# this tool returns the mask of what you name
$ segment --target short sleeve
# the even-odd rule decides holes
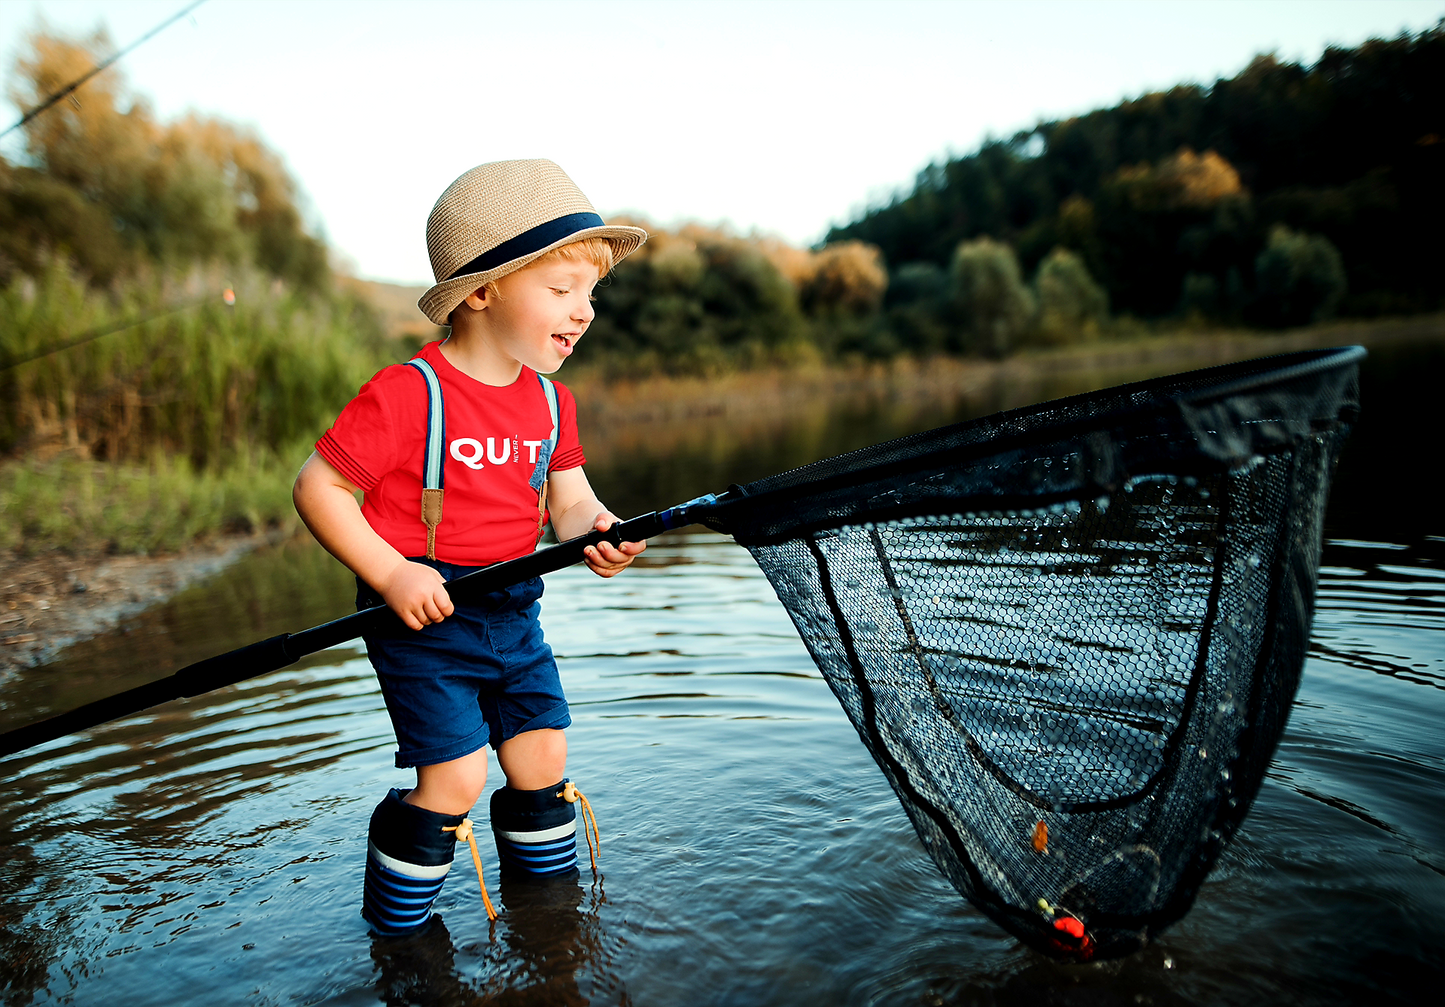
[[[580,467],[585,464],[585,457],[580,441],[577,423],[575,399],[569,389],[559,383],[554,383],[558,394],[559,430],[557,447],[553,454],[548,467],[549,471],[558,471]]]
[[[316,445],[317,452],[363,492],[371,492],[382,479],[397,467],[396,430],[393,407],[398,396],[412,390],[406,374],[415,370],[404,365],[394,365],[379,372],[363,386]],[[425,380],[417,373],[416,381]]]

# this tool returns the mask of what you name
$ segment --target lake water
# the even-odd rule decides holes
[[[467,856],[462,855],[437,906],[444,925],[410,941],[372,941],[357,914],[367,815],[386,788],[410,782],[393,764],[391,732],[370,667],[358,648],[338,649],[255,681],[128,719],[0,762],[0,994],[4,1003],[155,1004],[1046,1004],[1407,1002],[1445,976],[1445,511],[1438,502],[1432,383],[1445,369],[1440,349],[1377,351],[1365,365],[1365,416],[1342,461],[1331,509],[1310,658],[1288,728],[1254,809],[1185,917],[1147,950],[1120,962],[1063,966],[1023,949],[959,897],[938,873],[748,554],[724,538],[695,532],[658,538],[632,572],[607,583],[574,569],[549,576],[543,616],[573,706],[569,772],[596,807],[602,834],[600,875],[546,891],[500,887],[489,836],[481,855],[502,919],[489,927]],[[250,556],[228,572],[5,686],[1,728],[155,677],[191,660],[348,611],[350,579],[314,546],[298,542]],[[614,510],[634,514],[849,448],[1015,402],[997,388],[933,414],[916,403],[823,403],[807,428],[736,444],[720,429],[668,457],[633,456],[590,474]],[[1051,395],[1137,376],[1090,374]]]

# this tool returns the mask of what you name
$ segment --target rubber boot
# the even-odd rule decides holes
[[[555,785],[535,791],[523,791],[504,787],[491,794],[490,817],[503,873],[541,877],[558,877],[575,872],[577,867],[575,806],[560,796],[564,780]]]
[[[393,788],[371,815],[362,915],[378,935],[393,936],[418,932],[431,920],[431,907],[440,892],[452,864],[455,848],[455,833],[443,831],[444,827],[456,827],[466,816],[440,814],[405,803],[404,792]]]

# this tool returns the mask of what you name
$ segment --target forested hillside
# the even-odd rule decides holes
[[[1445,34],[1439,27],[1419,35],[1326,51],[1313,67],[1259,57],[1239,75],[1208,86],[1184,85],[1064,121],[1048,122],[921,172],[912,190],[829,234],[829,240],[862,240],[878,247],[895,279],[887,299],[893,308],[915,305],[943,285],[961,243],[987,237],[1010,247],[1023,273],[1031,273],[1058,248],[1073,252],[1107,294],[1112,310],[1149,318],[1194,312],[1211,319],[1271,326],[1304,323],[1333,312],[1361,316],[1438,310],[1444,304],[1439,237],[1445,220]]]

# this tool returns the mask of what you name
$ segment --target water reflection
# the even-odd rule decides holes
[[[459,949],[440,913],[423,933],[400,938],[373,938],[370,951],[375,971],[375,988],[379,999],[386,1004],[414,1004],[420,1006],[543,1004],[570,1007],[598,1002],[628,1002],[624,980],[611,966],[613,956],[598,913],[605,900],[600,877],[585,888],[571,879],[550,883],[504,876],[499,889],[504,912],[485,943],[472,942]],[[481,959],[481,969],[467,959]]]
[[[892,438],[1033,403],[1155,375],[1159,370],[1133,368],[1044,372],[1009,367],[957,386],[903,384],[860,390],[851,395],[803,394],[789,400],[787,408],[729,415],[711,421],[688,418],[669,423],[605,424],[589,433],[589,479],[616,513],[630,515],[658,509],[709,492],[719,492],[732,483],[745,483]]]
[[[1170,373],[1179,368],[1158,364],[1034,372],[1006,367],[980,383],[912,396],[906,387],[848,397],[800,397],[786,415],[730,416],[722,422],[647,423],[635,429],[610,425],[589,433],[589,477],[603,499],[620,515],[642,513],[760,478],[884,440],[1033,403]],[[1383,515],[1393,540],[1410,543],[1438,530],[1438,506],[1430,494],[1420,494],[1420,474],[1430,468],[1437,453],[1422,449],[1416,431],[1433,429],[1438,376],[1445,372],[1445,345],[1428,343],[1373,347],[1361,368],[1363,414],[1340,460],[1328,521],[1334,535],[1375,539]],[[1382,487],[1399,487],[1387,502],[1378,498]]]
[[[283,632],[297,630],[353,612],[354,578],[344,567],[305,539],[295,539],[271,550],[246,556],[211,581],[188,589],[166,602],[125,621],[117,631],[72,646],[44,668],[11,676],[0,693],[0,731],[156,680],[189,663]]]

